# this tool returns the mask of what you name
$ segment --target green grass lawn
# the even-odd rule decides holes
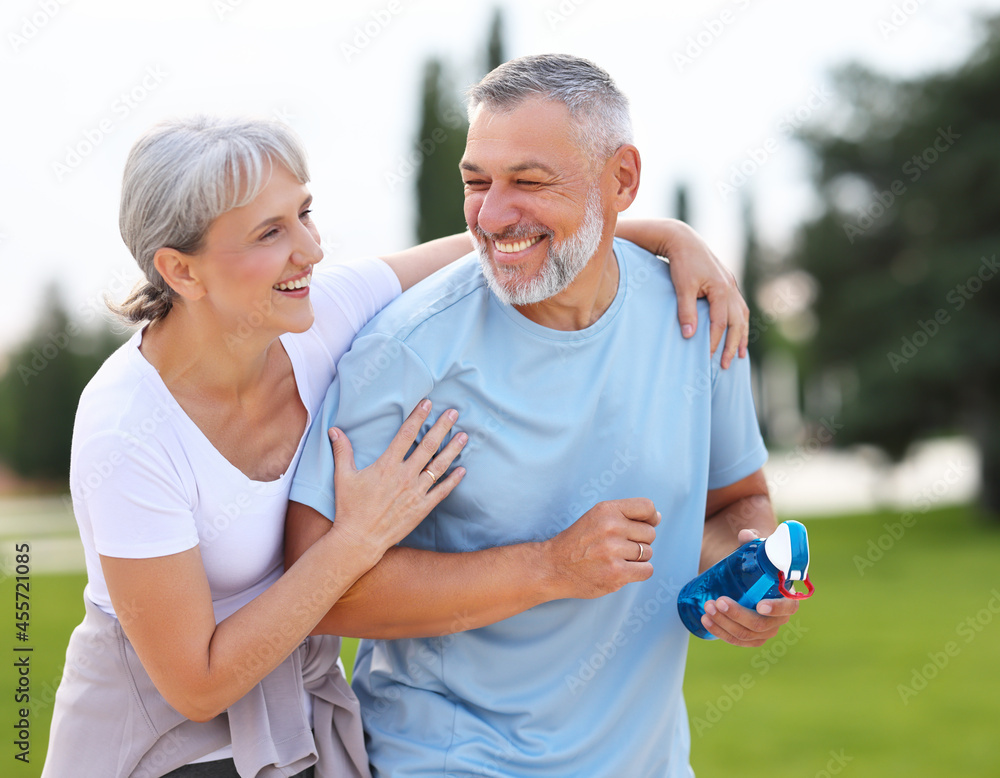
[[[985,526],[973,510],[955,508],[917,515],[911,527],[902,526],[899,513],[807,521],[813,557],[810,574],[817,591],[782,634],[762,649],[739,649],[720,643],[692,639],[685,690],[692,731],[693,763],[699,778],[773,776],[994,776],[1000,774],[1000,750],[996,745],[1000,690],[1000,530]],[[8,735],[0,741],[0,776],[38,776],[47,742],[52,693],[57,684],[69,633],[82,616],[83,575],[32,575],[30,639],[19,643],[13,619],[7,621],[4,670],[0,672],[0,725]],[[12,733],[17,722],[15,647],[31,646],[31,764],[16,762]],[[0,583],[0,602],[13,614],[14,578],[9,576]],[[356,642],[347,640],[344,647],[345,666],[351,667]]]
[[[744,649],[692,639],[685,691],[692,731],[692,761],[698,776],[893,776],[1000,776],[1000,750],[997,746],[1000,638],[1000,530],[985,526],[971,510],[952,509],[917,515],[911,527],[902,526],[900,513],[807,521],[812,555],[810,575],[817,589],[813,599],[803,602],[789,629],[760,649]]]
[[[53,575],[30,574],[28,641],[17,640],[18,628],[14,621],[14,611],[16,576],[5,577],[0,585],[0,603],[4,612],[11,615],[2,621],[0,648],[6,656],[0,664],[0,729],[7,735],[18,732],[17,726],[21,720],[20,710],[25,707],[29,712],[27,719],[30,725],[30,760],[27,764],[14,757],[20,752],[13,742],[17,737],[0,737],[0,776],[7,778],[32,777],[40,775],[47,747],[53,699],[60,680],[67,642],[73,629],[82,619],[84,610],[82,593],[87,577],[82,574]],[[14,663],[26,655],[29,659],[28,689],[19,689],[20,675]],[[15,692],[24,691],[31,697],[27,702],[15,701]],[[26,647],[31,648],[30,653],[14,651]],[[14,550],[11,542],[4,553]]]

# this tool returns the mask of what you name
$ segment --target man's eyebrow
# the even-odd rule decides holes
[[[538,161],[531,160],[529,161],[512,165],[503,170],[507,173],[517,173],[527,171],[539,170],[549,175],[555,176],[557,172],[545,163]],[[460,169],[479,174],[484,172],[478,165],[463,160],[460,164]]]
[[[539,161],[530,160],[507,168],[507,173],[517,173],[519,172],[539,170],[553,176],[556,175],[556,171],[552,168],[544,163]]]

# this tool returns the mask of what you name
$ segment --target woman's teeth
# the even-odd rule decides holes
[[[280,291],[288,291],[301,289],[309,286],[311,278],[311,271],[309,274],[293,281],[276,284],[273,288]]]

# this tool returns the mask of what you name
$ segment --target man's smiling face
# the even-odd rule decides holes
[[[561,103],[541,98],[529,98],[510,111],[493,112],[481,105],[472,118],[461,168],[465,191],[465,215],[471,234],[475,237],[485,277],[496,295],[507,304],[528,305],[549,298],[565,289],[596,253],[603,236],[605,221],[598,182],[599,176],[586,152],[580,148],[568,109]]]

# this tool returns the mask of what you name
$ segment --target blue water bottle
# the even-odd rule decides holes
[[[806,528],[799,522],[790,520],[780,524],[772,535],[765,539],[756,539],[747,543],[686,584],[679,593],[677,606],[680,618],[689,631],[702,639],[716,639],[701,623],[706,602],[726,595],[743,606],[753,610],[761,600],[783,597],[794,599],[805,599],[813,594],[814,588],[808,577],[809,552]],[[802,581],[807,588],[806,592],[796,592],[785,585],[791,581]]]

